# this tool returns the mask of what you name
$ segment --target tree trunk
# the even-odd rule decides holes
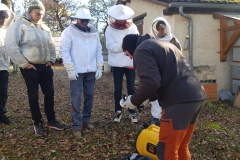
[[[10,7],[10,3],[11,5],[10,0],[2,0],[1,2],[7,6],[9,9]]]

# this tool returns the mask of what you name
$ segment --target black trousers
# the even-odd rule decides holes
[[[6,112],[6,104],[8,96],[7,91],[8,93],[8,80],[9,74],[7,70],[1,70],[0,73],[0,116],[4,115]]]
[[[34,121],[34,125],[42,122],[42,115],[40,111],[39,100],[39,94],[38,96],[39,90],[39,84],[44,95],[44,108],[48,121],[52,121],[55,120],[54,103],[54,96],[53,75],[53,71],[51,67],[44,64],[34,64],[34,65],[37,70],[31,69],[20,69],[23,77],[24,77],[27,88],[27,90],[29,102],[32,118],[32,119]]]

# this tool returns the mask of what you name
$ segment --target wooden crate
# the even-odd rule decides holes
[[[208,97],[208,100],[211,101],[217,101],[218,100],[217,85],[216,83],[205,83],[203,84],[202,84]]]

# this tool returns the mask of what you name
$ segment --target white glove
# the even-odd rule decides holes
[[[128,99],[123,100],[125,99],[121,99],[120,101],[120,105],[124,108],[132,109],[133,110],[137,108],[137,106],[133,105],[131,101],[131,96],[133,95],[130,95],[126,98]]]
[[[75,70],[67,70],[68,76],[69,79],[72,80],[77,80],[78,75]]]
[[[98,69],[95,74],[95,76],[96,80],[101,78],[102,76],[102,70],[100,69]]]
[[[78,75],[75,70],[74,67],[75,66],[71,63],[66,66],[65,67],[68,74],[68,78],[71,80],[77,80]]]

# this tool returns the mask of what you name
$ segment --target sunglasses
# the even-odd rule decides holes
[[[84,23],[86,22],[87,24],[89,21],[89,19],[80,19],[81,22]]]

